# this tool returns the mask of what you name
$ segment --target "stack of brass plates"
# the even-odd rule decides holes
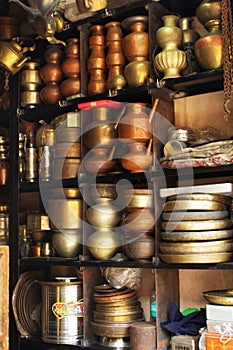
[[[144,320],[143,314],[143,310],[140,303],[137,298],[135,291],[125,287],[120,289],[116,289],[108,284],[104,284],[96,286],[94,295],[95,307],[93,318],[91,322],[92,327],[95,335],[101,337],[105,337],[110,339],[115,338],[125,338],[129,337],[129,327],[131,323]]]
[[[161,230],[160,256],[163,262],[170,263],[215,263],[229,261],[233,259],[233,227],[230,215],[231,197],[225,195],[202,193],[190,194],[175,195],[168,197],[163,209],[161,226]]]

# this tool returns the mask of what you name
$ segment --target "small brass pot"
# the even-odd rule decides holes
[[[82,228],[83,223],[82,219],[83,209],[83,199],[52,199],[47,201],[48,209],[48,214],[50,218],[50,228],[54,230],[69,229],[73,229],[77,230]]]

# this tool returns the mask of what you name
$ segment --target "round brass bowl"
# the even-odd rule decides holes
[[[202,292],[203,297],[208,301],[213,304],[222,305],[233,305],[233,290],[231,289],[227,289],[229,290],[218,290],[208,291]]]
[[[143,314],[143,310],[141,309],[142,310],[137,310],[133,312],[129,312],[128,314],[119,314],[115,312],[116,313],[106,313],[94,312],[94,316],[93,321],[96,322],[108,321],[111,322],[126,322],[136,320],[140,318],[141,319]]]
[[[209,220],[213,220],[224,219],[230,216],[228,211],[218,211],[214,210],[216,211],[191,211],[187,212],[183,211],[179,212],[177,210],[174,214],[174,212],[163,212],[162,215],[162,219],[165,221],[173,220],[174,221],[178,221],[183,220],[181,221]]]
[[[86,216],[89,223],[94,226],[96,227],[105,228],[109,228],[116,227],[116,226],[120,220],[121,216],[121,211],[118,210],[118,208],[110,204],[104,203],[102,204],[97,204],[88,208],[86,212]]]
[[[117,197],[116,189],[116,185],[114,184],[101,183],[97,183],[95,184],[90,186],[84,186],[83,190],[84,192],[85,197],[91,201],[96,202],[98,202],[105,198],[105,199],[112,200],[116,199]]]
[[[178,254],[201,253],[209,253],[228,252],[233,250],[233,240],[215,240],[217,241],[197,242],[174,242],[170,243],[168,242],[164,242],[160,243],[160,249],[161,253],[169,254],[173,254],[178,253]]]
[[[196,231],[179,231],[165,232],[161,232],[161,238],[166,241],[210,241],[214,240],[232,238],[233,234],[232,230],[230,229],[228,230],[216,230]]]
[[[77,158],[67,158],[63,159],[54,159],[52,163],[53,177],[54,180],[63,179],[76,178],[80,167],[81,160]]]
[[[121,305],[121,304],[114,306],[109,305],[109,303],[107,307],[105,304],[98,304],[98,302],[95,306],[95,310],[98,312],[105,313],[105,312],[114,313],[114,312],[119,313],[117,314],[123,313],[123,314],[138,310],[141,306],[141,304],[139,301],[135,301],[135,303],[133,304],[128,304],[130,305],[125,304]]]
[[[216,263],[232,261],[233,257],[233,253],[232,252],[228,252],[224,253],[225,252],[221,253],[204,253],[184,254],[159,254],[160,257],[163,262],[168,263],[173,263],[177,264],[182,263],[200,264],[207,263]]]
[[[170,196],[166,199],[169,201],[180,200],[199,200],[214,201],[222,203],[230,206],[232,201],[231,197],[224,195],[217,194],[199,193],[194,193],[192,194],[182,194]]]
[[[168,201],[164,204],[163,211],[172,211],[191,210],[210,210],[225,211],[228,209],[226,205],[215,201],[197,200],[179,200],[175,201]]]
[[[129,190],[125,191],[125,194],[126,204],[128,208],[152,208],[153,206],[153,192],[152,190],[144,189],[131,189],[133,190]]]
[[[231,219],[224,219],[222,220],[210,220],[200,221],[202,220],[196,221],[184,221],[178,222],[180,221],[174,221],[162,222],[162,229],[168,231],[192,231],[205,230],[209,230],[226,229],[232,227],[232,223]]]

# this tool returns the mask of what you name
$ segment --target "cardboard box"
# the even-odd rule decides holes
[[[224,331],[225,333],[227,329],[232,329],[233,331],[233,321],[231,322],[222,321],[216,320],[208,320],[208,318],[206,322],[207,326],[207,331],[210,332],[217,332],[223,334]]]
[[[173,336],[171,340],[171,349],[174,350],[198,350],[198,343],[200,336],[182,335],[176,335],[178,336]]]
[[[206,338],[206,350],[233,350],[233,335],[229,334],[223,336],[219,333],[209,332],[207,332],[205,336]]]
[[[233,306],[225,306],[220,305],[206,304],[206,317],[208,320],[212,320],[228,322],[233,322]]]

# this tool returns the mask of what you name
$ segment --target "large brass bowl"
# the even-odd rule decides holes
[[[228,252],[233,250],[233,240],[215,240],[217,241],[197,242],[164,242],[160,243],[160,249],[161,253],[169,254],[173,254],[177,253],[179,254],[200,253],[207,253]]]
[[[163,211],[173,211],[192,210],[222,210],[220,211],[228,209],[226,205],[215,201],[201,200],[179,200],[175,201],[167,201],[164,205]]]
[[[177,264],[181,263],[188,264],[201,264],[205,263],[207,264],[212,263],[216,264],[216,263],[232,261],[233,257],[233,253],[231,252],[223,252],[221,253],[204,253],[184,254],[159,254],[160,257],[163,262],[168,263],[173,263]]]
[[[202,292],[203,297],[208,301],[213,304],[222,305],[233,305],[233,291],[232,289],[228,289],[226,290],[218,290],[208,291]]]
[[[152,190],[144,189],[133,189],[131,190],[126,190],[125,192],[125,196],[126,204],[128,208],[152,208],[153,206],[153,192]]]
[[[202,230],[200,231],[206,230],[210,230],[225,229],[230,228],[232,227],[232,223],[231,219],[221,219],[219,220],[207,220],[203,221],[199,220],[195,221],[170,221],[162,222],[162,229],[168,231],[197,231]]]
[[[183,231],[161,232],[161,238],[166,241],[209,241],[221,239],[233,238],[233,232],[232,228],[227,230],[216,230],[196,231]]]

